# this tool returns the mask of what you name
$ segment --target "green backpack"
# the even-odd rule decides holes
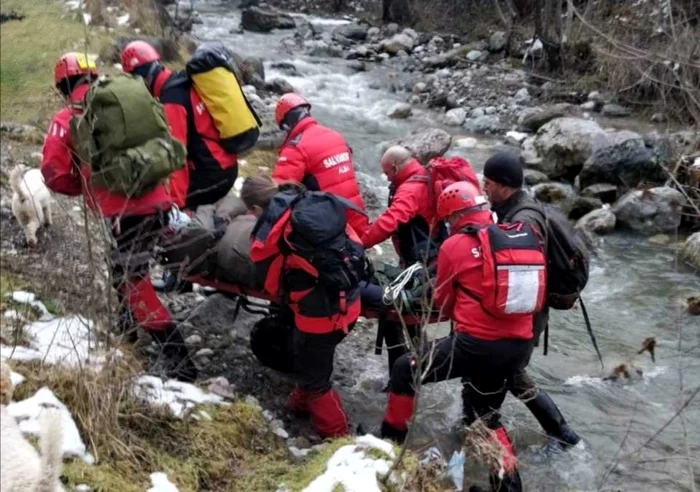
[[[79,158],[91,165],[91,182],[95,186],[125,197],[139,197],[167,179],[171,173],[185,165],[186,148],[170,135],[162,106],[149,92],[142,79],[127,76],[98,79],[90,88],[81,107],[82,112],[71,120],[70,129],[75,151]]]

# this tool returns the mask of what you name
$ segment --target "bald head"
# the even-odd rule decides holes
[[[411,161],[412,155],[408,149],[402,146],[396,145],[386,150],[381,159],[381,164],[382,170],[386,175],[389,181],[393,181],[397,173]]]

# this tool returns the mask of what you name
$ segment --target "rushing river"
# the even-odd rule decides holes
[[[644,370],[643,378],[627,383],[602,382],[603,373],[591,345],[579,311],[555,312],[551,320],[549,356],[544,357],[538,348],[529,369],[534,379],[551,394],[572,426],[586,443],[566,454],[540,463],[536,451],[545,440],[537,423],[521,403],[509,396],[503,410],[505,424],[513,434],[521,462],[521,473],[527,490],[693,490],[700,486],[700,397],[693,401],[679,418],[672,417],[700,384],[700,322],[683,313],[685,297],[700,288],[699,278],[675,265],[673,251],[640,238],[619,233],[605,237],[593,260],[590,283],[584,294],[607,369],[632,360]],[[221,40],[240,54],[259,56],[265,60],[267,78],[283,76],[313,103],[313,113],[320,121],[343,133],[350,143],[361,178],[382,197],[386,197],[385,182],[380,178],[379,162],[381,143],[425,126],[439,126],[437,112],[417,109],[409,120],[390,120],[385,113],[403,97],[392,93],[388,88],[399,75],[380,65],[368,64],[368,72],[355,73],[340,59],[309,57],[283,51],[279,42],[293,32],[230,34],[239,22],[240,14],[211,3],[195,2],[204,22],[194,27],[196,40]],[[372,355],[372,333],[354,335],[366,338],[367,353],[355,353],[341,344],[338,357],[356,361],[351,378],[343,377],[339,386],[354,421],[379,422],[386,396],[376,390],[386,379],[385,358]],[[418,434],[421,442],[436,442],[447,456],[460,444],[456,425],[461,413],[458,382],[435,384],[423,392]],[[490,149],[499,142],[482,138],[477,148],[452,150],[468,157],[477,170],[481,169]],[[647,356],[636,356],[643,339],[650,336],[657,338],[656,364]],[[270,68],[272,62],[293,62],[301,75],[290,78]],[[307,18],[328,29],[344,21]],[[656,436],[657,431],[673,418],[672,422]]]

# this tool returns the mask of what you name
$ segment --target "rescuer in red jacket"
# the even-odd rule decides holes
[[[428,172],[411,154],[406,148],[399,146],[392,146],[381,157],[381,166],[390,183],[389,207],[374,221],[362,236],[362,242],[366,249],[391,238],[403,266],[409,266],[416,262],[426,260],[426,255],[430,255],[429,242],[434,214],[434,205],[431,201],[429,189],[430,183]]]
[[[174,72],[161,64],[159,53],[149,44],[143,41],[133,41],[125,46],[121,54],[121,63],[124,71],[142,77],[150,91],[164,106],[166,118],[172,135],[187,147],[187,165],[172,174],[169,183],[170,193],[178,207],[194,210],[201,205],[212,204],[225,196],[233,186],[237,177],[237,155],[226,151],[221,145],[219,132],[211,115],[193,87],[189,77],[186,72]]]
[[[310,114],[311,104],[298,94],[290,93],[282,96],[276,105],[275,116],[278,126],[288,134],[279,151],[278,161],[272,174],[272,178],[279,183],[287,181],[294,181],[304,184],[308,190],[329,192],[348,199],[361,209],[366,210],[356,177],[351,150],[341,134],[319,124]],[[368,221],[367,216],[348,210],[348,222],[358,235],[362,235],[367,227]]]
[[[390,183],[390,190],[388,208],[373,222],[362,236],[362,241],[365,248],[369,248],[391,238],[400,261],[401,266],[406,267],[419,261],[430,260],[437,252],[436,244],[431,238],[431,227],[434,215],[434,205],[431,201],[429,173],[411,154],[407,149],[401,146],[392,146],[381,157],[381,166]],[[407,352],[406,342],[402,323],[380,319],[378,328],[379,332],[378,343],[380,347],[385,340],[387,348],[389,372],[398,358]],[[408,326],[408,331],[411,336],[415,335],[416,327]]]
[[[521,490],[512,444],[505,429],[500,423],[498,413],[507,391],[505,382],[526,365],[533,350],[532,314],[497,316],[487,312],[482,301],[490,295],[484,275],[485,256],[493,253],[485,251],[475,233],[465,232],[465,228],[475,231],[494,224],[486,199],[477,187],[467,182],[457,182],[446,188],[438,199],[438,218],[448,220],[453,234],[440,246],[437,262],[437,275],[435,281],[434,304],[455,323],[453,332],[447,337],[433,341],[423,350],[421,373],[425,374],[423,384],[461,377],[465,385],[476,388],[473,399],[465,417],[465,423],[470,424],[477,418],[484,417],[504,453],[503,466],[505,473],[501,479],[494,470],[491,477],[494,490]],[[394,365],[389,386],[388,402],[382,427],[382,435],[399,441],[405,439],[408,424],[413,414],[416,360],[406,353]],[[535,278],[542,280],[538,285],[528,284],[529,289],[542,303],[544,299],[544,274],[546,262],[541,241],[532,228],[527,235],[517,230],[512,241],[525,237],[531,243],[517,253],[525,255],[525,263],[530,263],[530,255],[536,255],[539,265]],[[503,249],[511,251],[509,242]],[[513,286],[515,293],[522,286]],[[523,302],[534,301],[534,297]]]
[[[246,179],[241,190],[241,198],[252,213],[259,217],[253,232],[251,256],[266,292],[285,297],[279,303],[292,311],[295,328],[293,332],[293,369],[297,385],[287,401],[287,409],[294,413],[310,414],[312,423],[317,433],[324,438],[341,436],[348,434],[348,421],[340,398],[331,385],[335,349],[354,325],[360,314],[360,296],[359,279],[345,292],[333,293],[325,286],[320,273],[307,258],[292,250],[282,252],[280,244],[286,243],[295,231],[289,218],[293,207],[303,191],[296,187],[281,189],[268,177],[259,176]],[[345,226],[346,236],[343,243],[364,256],[359,238],[343,217],[342,223],[335,221],[333,216],[317,217],[319,236],[326,236],[325,224]]]
[[[175,326],[168,312],[155,293],[149,278],[149,260],[153,257],[154,249],[163,230],[167,225],[167,215],[172,202],[164,186],[160,185],[139,198],[128,198],[91,185],[89,163],[81,162],[73,151],[70,132],[70,119],[80,113],[80,107],[89,88],[89,83],[99,75],[94,63],[81,53],[67,53],[58,60],[54,73],[56,85],[65,98],[67,105],[54,116],[44,143],[41,170],[47,187],[54,192],[70,196],[84,195],[86,202],[97,216],[106,219],[116,245],[111,251],[111,265],[115,287],[125,309],[121,314],[121,320],[131,317],[152,335],[156,342],[162,346],[164,354],[169,357],[172,368],[170,375],[189,381],[196,379],[196,370],[189,356],[180,332]]]

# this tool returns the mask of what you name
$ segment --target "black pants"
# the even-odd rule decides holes
[[[149,262],[154,257],[156,248],[163,238],[164,231],[168,224],[168,210],[163,210],[151,215],[127,216],[117,219],[109,219],[108,222],[114,239],[110,257],[110,264],[113,276],[113,282],[118,286],[126,279],[146,276],[149,271]]]
[[[472,406],[499,408],[503,401],[506,389],[517,373],[527,365],[533,349],[532,340],[506,339],[491,341],[482,340],[463,333],[454,333],[449,336],[429,343],[424,347],[421,371],[425,373],[427,364],[427,372],[423,379],[423,383],[437,382],[460,377],[467,386],[472,385],[478,389],[480,393],[495,393],[483,396],[484,401]],[[397,360],[393,368],[390,383],[390,392],[407,395],[414,395],[414,370],[416,366],[412,363],[410,354],[406,354]]]
[[[294,379],[298,386],[304,391],[321,395],[331,389],[331,378],[333,371],[334,359],[336,346],[347,336],[344,331],[338,330],[325,334],[312,334],[295,329],[293,334],[294,370]],[[353,323],[349,328],[354,328]]]
[[[195,210],[202,205],[209,205],[214,203],[226,196],[233,186],[237,178],[238,170],[236,164],[224,170],[218,167],[204,170],[190,170],[188,192],[186,200],[186,209]]]

